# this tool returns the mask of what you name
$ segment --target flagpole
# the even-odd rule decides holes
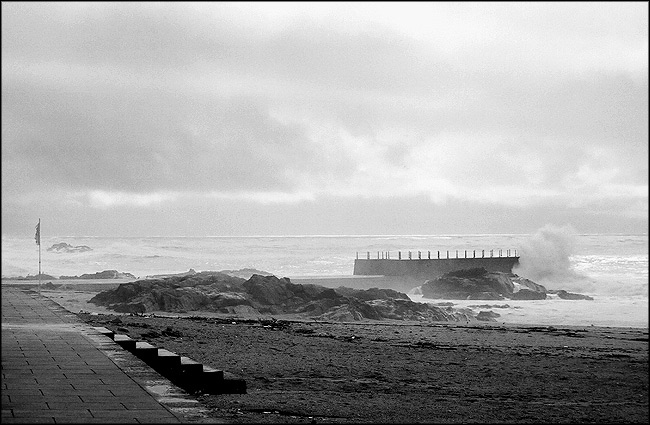
[[[40,234],[40,224],[41,222],[39,217],[38,229],[39,229],[38,247],[39,245],[39,264],[38,283],[38,288],[39,296],[41,293],[41,253]]]

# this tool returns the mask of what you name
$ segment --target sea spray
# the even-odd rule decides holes
[[[513,272],[543,285],[550,289],[564,289],[591,292],[596,290],[595,281],[575,270],[571,257],[574,253],[575,245],[575,231],[570,225],[556,226],[548,224],[522,243],[519,250],[520,256],[519,265],[515,266]]]

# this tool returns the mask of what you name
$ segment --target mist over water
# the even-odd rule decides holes
[[[108,270],[127,272],[142,278],[148,275],[186,272],[191,268],[197,271],[255,269],[281,277],[333,276],[352,275],[356,256],[376,258],[378,252],[391,251],[391,258],[397,258],[398,250],[406,260],[409,250],[416,259],[419,251],[425,259],[430,252],[433,259],[439,250],[442,258],[448,250],[450,257],[478,252],[517,250],[521,263],[513,272],[543,285],[548,289],[561,289],[593,296],[595,301],[566,301],[552,297],[542,301],[509,302],[511,309],[495,309],[507,323],[548,323],[586,325],[648,327],[648,235],[578,235],[569,227],[545,226],[532,235],[392,235],[292,236],[208,237],[142,237],[120,238],[58,236],[42,235],[42,272],[54,276],[72,276]],[[2,277],[33,275],[38,274],[38,246],[34,243],[33,234],[23,238],[2,237]],[[46,250],[61,241],[73,246],[86,245],[93,251],[78,253],[57,253]],[[437,300],[422,300],[412,295],[413,301],[432,302]],[[458,301],[458,305],[483,303]]]
[[[575,245],[573,238],[575,232],[570,226],[560,227],[547,225],[531,237],[523,242],[519,250],[520,264],[512,271],[535,281],[556,282],[562,282],[568,280],[583,279],[587,276],[581,275],[574,270],[570,257],[574,253]]]
[[[575,230],[569,226],[558,227],[547,224],[528,239],[523,241],[519,249],[520,257],[519,265],[514,268],[513,272],[543,285],[549,289],[561,289],[594,293],[599,289],[596,281],[584,274],[578,272],[574,266],[576,262],[571,260],[576,251]]]

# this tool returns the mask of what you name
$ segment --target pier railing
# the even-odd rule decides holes
[[[471,250],[471,256],[468,255],[469,250],[464,250],[464,256],[459,256],[459,250],[455,250],[455,257],[450,256],[450,250],[443,251],[443,257],[441,255],[441,251],[438,250],[436,255],[432,258],[431,252],[430,250],[426,252],[426,258],[422,258],[423,251],[406,251],[408,254],[408,258],[402,258],[402,251],[397,251],[397,258],[391,258],[391,251],[377,251],[376,259],[387,260],[391,259],[395,260],[432,259],[441,259],[464,258],[500,258],[517,257],[517,249],[500,249],[496,250],[492,249],[488,250],[484,250],[480,250],[480,256],[477,256],[477,250]],[[371,251],[366,251],[366,259],[369,260],[376,258],[371,258]],[[356,252],[356,259],[360,259],[359,252]],[[417,258],[414,258],[413,253],[417,252]],[[486,251],[490,254],[486,256]],[[446,251],[446,257],[444,254]]]

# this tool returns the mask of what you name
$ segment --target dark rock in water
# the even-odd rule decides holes
[[[68,253],[72,253],[92,251],[92,248],[84,245],[78,246],[73,246],[64,242],[52,245],[51,247],[46,250],[49,252]]]
[[[546,299],[546,293],[542,292],[535,291],[528,289],[520,289],[520,290],[512,294],[510,298],[514,300],[542,300]]]
[[[122,284],[115,289],[101,292],[89,301],[120,312],[141,313],[149,311],[208,311],[235,314],[296,314],[328,320],[393,319],[399,320],[462,321],[473,319],[469,314],[444,310],[436,306],[411,301],[407,295],[396,291],[373,288],[365,291],[342,287],[334,289],[316,285],[293,284],[288,278],[254,275],[247,280],[217,272],[203,272],[188,276],[178,276],[162,279],[150,279]]]
[[[496,317],[500,317],[500,314],[490,311],[481,311],[476,315],[476,319],[482,321],[496,321]]]
[[[436,299],[454,299],[463,300],[467,299],[486,300],[510,299],[515,300],[542,300],[547,299],[547,293],[557,294],[559,298],[570,300],[594,300],[589,296],[571,293],[564,290],[548,290],[543,286],[532,281],[512,273],[496,272],[489,272],[482,268],[476,268],[451,272],[426,282],[421,287],[422,297]]]
[[[477,300],[529,299],[546,299],[546,288],[531,281],[511,273],[497,272],[490,272],[483,268],[474,268],[472,269],[460,270],[447,273],[433,280],[429,280],[422,285],[421,289],[423,297],[435,299],[453,299],[462,300],[466,299]]]
[[[527,289],[535,292],[539,292],[546,293],[548,292],[545,287],[530,280],[519,276],[513,273],[510,277],[512,281],[520,286],[520,289]]]
[[[555,290],[553,291],[549,291],[549,292],[557,294],[559,298],[567,300],[593,300],[593,297],[592,297],[585,295],[573,293],[568,292],[564,290]]]
[[[114,270],[105,270],[101,272],[97,272],[93,274],[83,274],[79,276],[60,276],[60,279],[68,279],[66,280],[75,279],[123,279],[127,278],[132,279],[137,279],[134,275],[130,273],[125,273]]]
[[[507,274],[498,272],[489,272],[484,268],[474,268],[472,269],[460,270],[447,273],[435,279],[426,281],[421,288],[422,296],[426,298],[441,299],[466,299],[489,300],[500,300],[513,293],[514,284]]]

